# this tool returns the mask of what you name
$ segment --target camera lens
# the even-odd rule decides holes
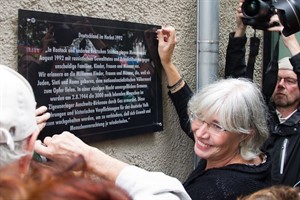
[[[300,10],[299,1],[297,0],[291,0],[287,1],[278,1],[274,3],[274,7],[277,9],[277,12],[279,19],[281,23],[284,27],[283,32],[282,30],[283,35],[288,36],[297,32],[300,31]]]
[[[260,10],[260,3],[258,1],[254,0],[250,1],[247,1],[249,2],[243,4],[244,14],[250,17],[252,17],[258,14]]]
[[[242,12],[244,16],[242,20],[245,25],[250,25],[255,29],[265,30],[269,28],[270,26],[269,22],[271,17],[271,16],[275,14],[274,9],[272,5],[272,0],[245,0],[243,4],[242,5]]]
[[[245,17],[252,18],[264,18],[272,13],[272,9],[269,3],[271,2],[264,0],[266,1],[260,0],[245,0],[245,1],[242,6],[242,10]]]

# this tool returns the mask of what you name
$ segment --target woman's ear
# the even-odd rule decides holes
[[[21,174],[26,174],[29,168],[31,160],[32,160],[33,150],[34,152],[34,146],[38,136],[39,132],[39,130],[36,130],[28,137],[26,143],[26,148],[25,146],[26,151],[30,152],[30,154],[28,154],[19,159],[18,164],[19,162],[19,169]]]
[[[249,134],[242,134],[242,136],[240,142],[240,143],[245,141],[252,137],[254,135],[252,134],[256,134],[255,133],[253,129],[251,129]]]

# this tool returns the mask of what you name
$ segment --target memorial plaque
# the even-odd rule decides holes
[[[87,142],[108,138],[118,137],[130,134],[142,134],[146,132],[154,132],[163,130],[161,82],[160,76],[161,66],[157,50],[156,29],[161,26],[86,17],[25,10],[19,10],[18,33],[18,70],[30,83],[33,89],[38,106],[44,105],[48,107],[51,117],[39,137],[40,139],[65,131],[70,131]]]

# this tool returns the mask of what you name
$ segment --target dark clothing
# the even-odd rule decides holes
[[[174,105],[177,112],[182,130],[193,140],[195,139],[191,130],[191,126],[187,110],[188,102],[192,96],[194,94],[186,83],[185,86],[175,93],[173,93],[169,92],[168,94]]]
[[[266,187],[270,186],[270,161],[269,156],[266,162],[257,166],[241,164],[232,164],[224,167],[216,168],[205,170],[206,162],[205,160],[201,160],[199,164],[186,181],[185,181],[183,185],[188,193],[192,199],[204,199],[219,200],[223,199],[230,200],[228,199],[236,200],[240,196],[244,196]]]
[[[206,161],[202,159],[195,170],[190,175],[183,185],[192,199],[201,199],[214,200],[229,199],[236,200],[240,196],[249,194],[266,187],[270,185],[270,159],[268,155],[266,162],[256,166],[252,165],[238,164],[233,164],[223,167],[205,170],[206,165]],[[177,111],[182,129],[186,132],[189,137],[194,140],[193,134],[191,131],[190,124],[187,112],[187,104],[193,93],[192,92],[187,84],[177,92],[169,95]]]
[[[269,120],[270,137],[269,138],[263,147],[263,150],[270,153],[272,161],[272,178],[273,184],[281,184],[293,186],[300,180],[300,106],[297,110],[288,120],[281,124],[280,123],[274,106],[270,100],[272,94],[276,86],[276,82],[278,73],[278,65],[273,65],[270,69],[266,70],[264,77],[263,92],[269,108],[270,119]],[[238,77],[245,77],[246,68],[245,59],[245,44],[247,40],[246,36],[238,38],[233,37],[234,32],[229,34],[229,42],[227,47],[225,76]],[[294,67],[294,71],[297,75],[299,83],[300,77],[300,53],[290,59],[291,63]]]

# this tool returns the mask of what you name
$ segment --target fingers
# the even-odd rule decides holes
[[[70,152],[65,150],[62,146],[61,141],[60,141],[52,137],[47,137],[44,139],[44,143],[43,144],[40,140],[36,140],[34,148],[35,152],[42,156],[46,157],[48,161],[47,165],[51,166],[57,169],[62,169],[71,164],[74,160],[77,154],[74,154]],[[53,135],[56,137],[59,135]]]
[[[240,2],[238,7],[237,10],[238,15],[239,14],[243,14],[242,11],[242,6],[243,2]]]
[[[177,42],[176,39],[175,28],[170,26],[167,27],[163,29],[162,30],[163,35],[164,34],[166,40],[167,38],[167,43],[168,41],[172,43],[176,43]]]
[[[162,32],[162,29],[160,29],[156,31],[157,33],[157,39],[159,42],[160,45],[163,41],[164,43],[164,36]]]
[[[161,29],[157,30],[157,39],[158,39],[160,43],[167,43],[169,42],[174,43],[178,42],[176,40],[176,36],[174,27],[170,26],[166,26],[168,27],[164,27]]]
[[[268,31],[278,32],[282,32],[282,31],[284,27],[281,25],[278,15],[273,15],[270,19],[269,23],[270,27],[269,29],[268,27]]]
[[[279,18],[277,14],[273,15],[270,19],[271,22],[277,21],[276,22],[280,23],[280,22]]]
[[[283,28],[282,26],[275,26],[271,27],[267,29],[268,31],[277,32],[282,32]]]
[[[48,150],[49,150],[45,144],[44,143],[43,144],[41,140],[37,140],[35,143],[34,150],[36,152],[39,154],[43,155],[47,157],[49,155]]]
[[[48,121],[50,117],[50,113],[49,112],[45,112],[47,111],[47,107],[46,106],[42,106],[38,108],[37,108],[35,113],[36,115],[36,121],[40,131],[46,126],[47,119]]]
[[[48,113],[45,113],[40,116],[36,116],[36,120],[37,124],[43,123],[47,123],[46,122],[50,117],[50,113],[46,112]]]
[[[55,134],[51,137],[45,137],[43,142],[44,146],[41,141],[37,141],[35,144],[35,148],[36,152],[42,155],[55,162],[59,162],[62,159],[66,159],[70,161],[75,157],[81,154],[85,157],[85,154],[89,153],[88,152],[89,146],[86,144],[80,139],[70,132],[64,131],[63,133],[59,134]]]
[[[274,22],[270,23],[270,25],[271,27],[267,29],[268,31],[277,32],[282,32],[282,31],[284,27],[276,22]]]
[[[45,145],[46,146],[51,146],[52,138],[53,138],[57,135],[53,135],[52,137],[46,136],[48,137],[45,137],[43,142]]]
[[[35,113],[36,115],[40,115],[47,111],[47,107],[45,106],[40,106],[40,107],[36,109]]]
[[[242,22],[242,19],[244,16],[242,9],[242,6],[243,2],[240,2],[238,7],[236,11],[236,19],[238,22]]]
[[[174,28],[170,26],[166,26],[168,27],[164,27],[158,30],[157,31],[158,47],[158,51],[163,67],[167,66],[167,64],[171,63],[171,60],[174,49],[177,41],[176,40],[176,33]]]
[[[61,134],[54,134],[52,137],[48,136],[44,138],[43,143],[40,139],[35,142],[34,151],[43,156],[44,156],[53,161],[57,161],[59,162],[61,158],[61,154],[66,154],[66,149],[61,146],[68,144],[68,142],[69,142],[67,138]],[[65,155],[66,157],[69,155]]]

